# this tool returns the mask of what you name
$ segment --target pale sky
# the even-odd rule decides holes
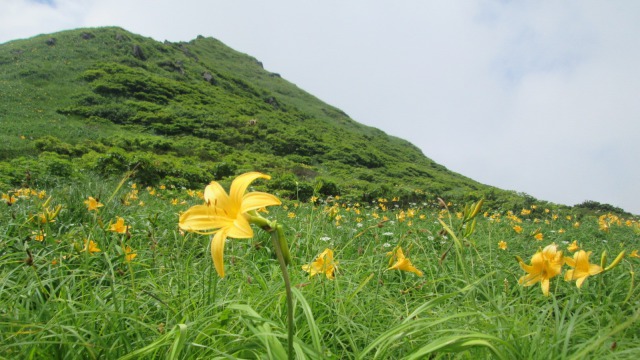
[[[235,49],[259,59],[268,71],[274,72],[324,101],[344,111],[356,120],[412,142],[428,157],[454,171],[486,184],[526,193],[542,200],[571,205],[590,200],[607,203],[640,215],[640,1],[536,0],[529,1],[329,0],[179,0],[0,0],[0,42],[81,27],[116,26],[161,41],[188,41],[200,35],[217,39]]]

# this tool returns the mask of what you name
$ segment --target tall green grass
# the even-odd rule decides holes
[[[634,273],[640,259],[627,256],[615,269],[589,278],[580,289],[560,276],[552,279],[550,297],[543,296],[539,285],[523,288],[517,281],[524,274],[514,256],[528,260],[541,247],[555,242],[568,256],[567,246],[575,239],[585,250],[594,251],[590,261],[598,263],[604,250],[610,254],[607,264],[621,251],[639,250],[640,227],[636,220],[619,219],[606,232],[599,228],[598,219],[536,208],[529,215],[508,214],[500,209],[483,209],[477,220],[475,232],[468,238],[460,237],[459,255],[452,249],[454,239],[444,230],[439,217],[456,230],[464,204],[449,204],[450,213],[431,203],[417,203],[401,209],[391,200],[356,204],[329,197],[310,203],[287,201],[282,207],[270,207],[268,216],[284,224],[293,258],[289,271],[294,288],[295,354],[300,359],[422,359],[426,358],[581,359],[635,359],[640,357],[639,292]],[[285,291],[268,233],[257,230],[255,239],[228,241],[225,251],[226,277],[218,278],[208,252],[209,237],[179,231],[177,224],[179,213],[202,201],[196,193],[177,188],[133,189],[130,179],[121,184],[94,178],[87,182],[64,184],[49,188],[5,193],[17,197],[12,205],[0,202],[0,358],[19,359],[187,359],[286,358],[287,333]],[[327,247],[334,250],[338,268],[335,281],[319,276],[311,278],[301,269]],[[387,252],[400,245],[416,267],[424,272],[424,277],[389,270]],[[47,206],[63,205],[55,222],[41,223],[36,220],[48,198]],[[129,227],[128,234],[117,234],[108,229],[121,216]],[[105,204],[96,212],[89,212],[83,202],[91,195]],[[85,238],[95,242],[102,251],[93,253],[83,251]],[[130,261],[125,258],[127,245],[138,255]],[[39,231],[47,234],[42,242],[34,240]],[[507,241],[507,250],[497,248],[500,240]],[[544,235],[542,242],[534,239],[536,231]],[[524,228],[520,234],[513,230],[516,224]]]

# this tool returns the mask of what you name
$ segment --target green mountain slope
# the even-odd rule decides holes
[[[367,200],[381,196],[399,196],[408,201],[439,197],[452,199],[484,197],[495,204],[514,207],[529,205],[534,199],[484,185],[450,171],[426,157],[412,144],[356,122],[340,110],[326,104],[275,74],[264,69],[256,59],[231,49],[215,39],[200,37],[187,43],[163,43],[130,33],[118,27],[73,30],[0,44],[0,187],[5,188],[27,183],[79,178],[89,171],[104,176],[122,177],[126,171],[135,170],[134,179],[143,184],[163,184],[197,188],[213,179],[219,179],[250,170],[263,171],[274,176],[268,185],[284,196],[307,198],[314,194],[351,196],[355,199]]]

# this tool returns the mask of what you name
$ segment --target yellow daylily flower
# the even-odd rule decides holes
[[[5,202],[6,200],[7,205],[9,206],[13,205],[16,201],[17,200],[15,196],[3,193],[2,196],[2,198]]]
[[[312,276],[319,274],[324,273],[328,279],[332,280],[335,279],[335,271],[337,268],[337,262],[334,262],[333,251],[327,247],[321,254],[317,256],[315,261],[310,264],[302,266],[302,269],[307,272]]]
[[[127,233],[128,226],[125,226],[124,219],[120,217],[118,217],[116,223],[111,225],[109,229],[109,231],[110,231],[118,233],[123,234]]]
[[[38,220],[36,220],[42,224],[51,223],[55,222],[55,220],[59,213],[62,208],[62,205],[58,205],[52,210],[48,207],[44,208],[42,213],[37,216]]]
[[[205,188],[204,195],[205,204],[193,206],[180,216],[179,227],[184,230],[204,234],[214,235],[211,241],[211,253],[215,268],[220,277],[224,277],[224,271],[223,254],[225,241],[227,237],[243,239],[253,237],[253,231],[250,225],[251,216],[247,213],[267,206],[280,205],[281,201],[276,197],[270,194],[262,192],[255,192],[245,193],[250,183],[259,178],[270,179],[270,176],[257,172],[250,172],[238,176],[232,183],[228,195],[218,182],[213,181]]]
[[[420,270],[414,267],[409,259],[405,257],[401,247],[398,247],[395,252],[390,252],[386,254],[391,256],[390,263],[395,259],[397,260],[394,264],[386,270],[400,270],[405,271],[412,272],[416,274],[421,277],[424,274]]]
[[[82,251],[86,251],[92,254],[96,252],[101,252],[101,249],[97,247],[99,246],[93,240],[89,240],[85,239],[84,242],[84,247]]]
[[[533,255],[531,261],[531,265],[527,265],[523,261],[519,259],[519,263],[521,268],[529,274],[523,276],[519,279],[519,283],[525,286],[530,286],[536,284],[537,282],[541,282],[541,287],[544,295],[548,297],[549,291],[550,279],[560,274],[564,260],[562,255],[562,251],[557,251],[557,247],[555,243],[547,246],[542,250]]]
[[[638,250],[633,250],[629,255],[629,257],[640,258],[640,255],[638,254]]]
[[[588,276],[599,274],[603,271],[602,267],[598,265],[589,263],[589,257],[592,252],[586,252],[583,250],[579,250],[574,254],[573,258],[569,257],[565,257],[565,263],[575,269],[568,270],[565,274],[565,280],[568,281],[576,280],[576,285],[579,289]]]
[[[98,211],[98,208],[104,206],[99,201],[94,198],[90,196],[87,200],[84,201],[85,205],[86,204],[88,211]]]
[[[128,262],[132,261],[136,256],[137,258],[137,254],[130,246],[126,245],[124,249],[125,256],[125,260]]]
[[[32,233],[33,239],[37,241],[42,242],[45,240],[46,235],[47,234],[42,231],[32,231]]]
[[[580,249],[579,245],[577,244],[577,240],[574,240],[568,247],[567,249],[571,252],[574,252]]]
[[[507,243],[503,240],[502,240],[498,243],[498,247],[502,250],[506,250],[507,248]]]

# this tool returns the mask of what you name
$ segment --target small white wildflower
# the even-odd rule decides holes
[[[431,241],[433,241],[435,238],[432,236],[428,236],[427,239]]]
[[[327,241],[331,240],[331,238],[326,236],[320,237],[320,240],[323,241]]]
[[[393,246],[389,243],[385,243],[384,242],[383,247],[387,248]]]
[[[362,223],[358,223],[355,225],[359,228],[363,227],[363,224]]]
[[[385,236],[391,236],[395,235],[391,232],[386,232],[381,235]]]

